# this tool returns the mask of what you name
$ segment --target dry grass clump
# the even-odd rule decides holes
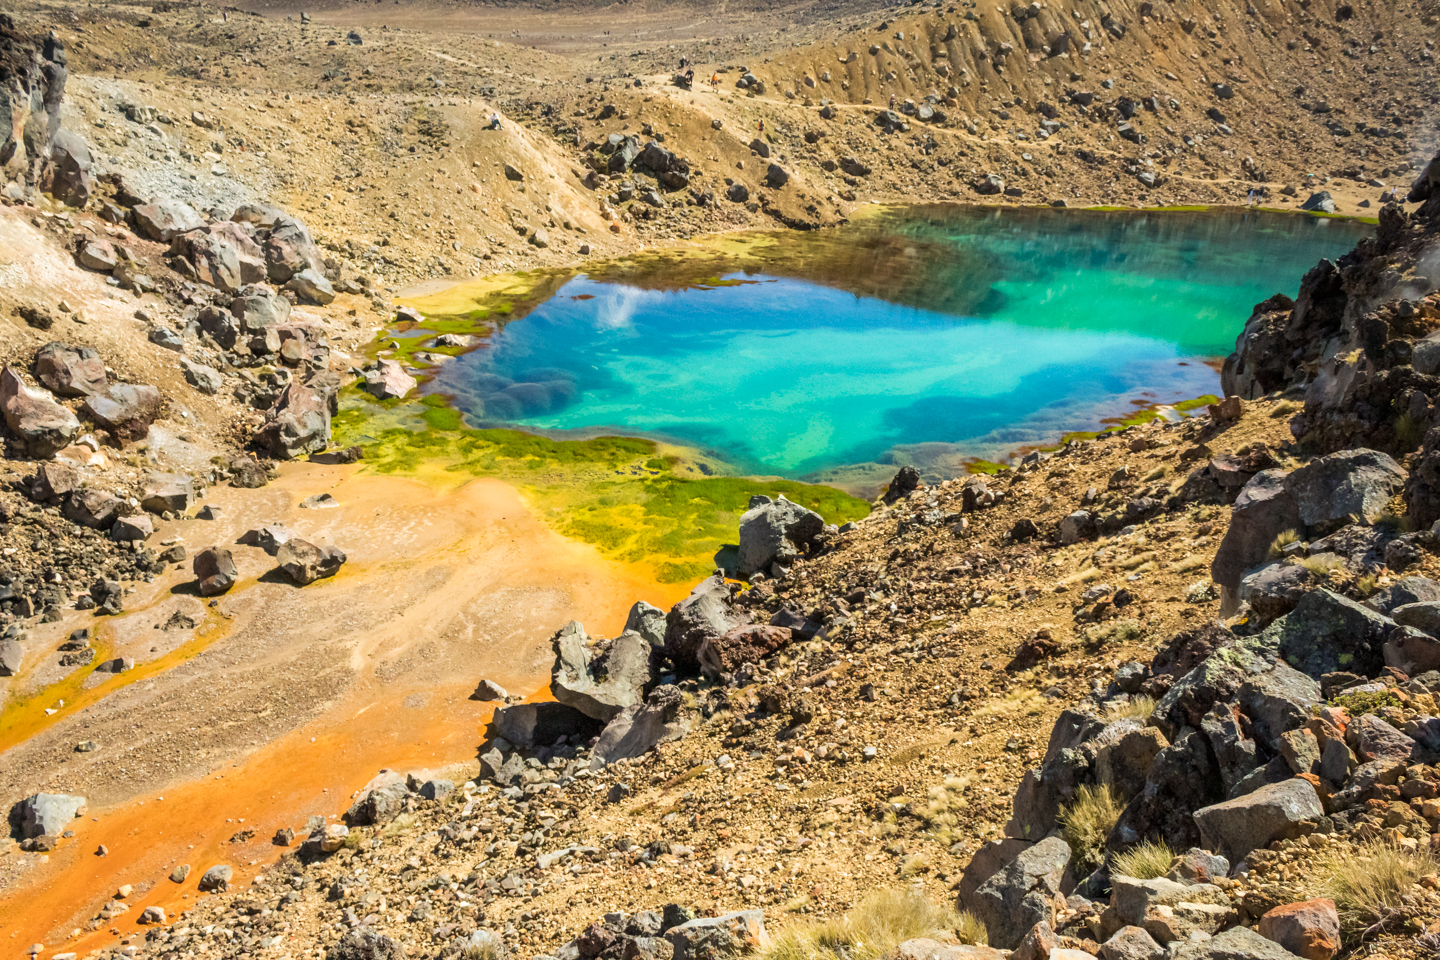
[[[1352,932],[1364,933],[1379,928],[1402,914],[1402,896],[1424,876],[1436,872],[1440,866],[1426,844],[1410,850],[1385,842],[1375,842],[1354,850],[1334,850],[1321,862],[1326,875],[1325,892],[1336,903],[1343,925]]]
[[[933,902],[917,891],[880,890],[873,893],[842,918],[789,925],[764,951],[764,960],[876,960],[893,952],[900,943],[915,938],[947,939],[955,937],[966,943],[985,943],[985,930],[973,916]]]
[[[1080,862],[1092,868],[1098,867],[1103,861],[1106,839],[1120,816],[1123,806],[1110,785],[1103,785],[1096,787],[1082,786],[1077,789],[1074,801],[1063,809],[1058,818],[1062,825],[1063,836]]]
[[[1321,553],[1299,560],[1300,565],[1311,572],[1322,578],[1327,578],[1333,571],[1345,569],[1344,560],[1334,553]]]
[[[920,813],[925,822],[927,830],[935,835],[940,842],[949,845],[965,835],[959,828],[960,819],[959,814],[969,807],[969,802],[963,794],[969,783],[968,778],[946,778],[942,785],[929,788],[925,805],[921,808]]]
[[[1111,873],[1146,880],[1162,877],[1168,872],[1175,857],[1174,851],[1163,840],[1151,842],[1147,840],[1114,857],[1111,866]]]
[[[1132,719],[1143,722],[1153,714],[1156,706],[1155,700],[1151,697],[1144,695],[1132,695],[1123,701],[1113,701],[1106,706],[1106,718],[1111,721],[1125,719]]]
[[[1301,536],[1297,530],[1292,528],[1283,531],[1275,537],[1268,549],[1269,560],[1279,559],[1283,554],[1284,548],[1299,541]]]

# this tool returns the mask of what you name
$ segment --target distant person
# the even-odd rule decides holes
[[[720,80],[718,73],[712,74],[710,81],[712,88],[712,92],[718,92],[718,88]]]
[[[488,129],[493,130],[501,130],[501,121],[498,113],[492,112]]]

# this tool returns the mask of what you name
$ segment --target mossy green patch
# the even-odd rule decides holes
[[[1221,398],[1217,396],[1208,394],[1203,396],[1187,400],[1181,401],[1172,405],[1175,410],[1181,412],[1186,412],[1204,408],[1211,404],[1220,404]]]
[[[670,471],[684,464],[683,456],[663,452],[653,440],[619,437],[559,440],[513,430],[465,428],[459,413],[446,406],[410,402],[407,409],[390,408],[380,415],[368,414],[365,401],[355,397],[332,423],[337,447],[358,443],[365,449],[365,469],[387,474],[412,474],[436,466],[459,482],[469,477],[494,477],[516,485],[548,523],[563,535],[590,544],[620,562],[648,566],[660,583],[686,583],[703,577],[714,568],[714,553],[737,536],[738,521],[753,494],[783,495],[837,524],[864,517],[870,504],[832,487],[784,480],[731,477],[679,477]]]
[[[1392,691],[1384,690],[1382,691],[1369,691],[1350,693],[1343,693],[1331,699],[1331,703],[1345,709],[1353,716],[1357,717],[1363,714],[1375,712],[1389,706],[1399,707],[1402,703]]]

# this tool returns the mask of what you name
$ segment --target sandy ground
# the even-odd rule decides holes
[[[4,788],[79,792],[92,801],[73,838],[48,855],[15,854],[0,861],[7,888],[0,905],[0,942],[52,942],[84,924],[121,883],[148,891],[119,925],[133,927],[141,907],[152,902],[171,906],[167,876],[178,862],[202,870],[219,861],[243,868],[280,855],[269,839],[279,827],[302,828],[308,815],[342,813],[352,792],[382,768],[437,769],[471,760],[492,706],[467,699],[479,678],[488,676],[523,697],[548,683],[549,634],[571,618],[598,632],[617,631],[636,598],[668,606],[685,591],[663,586],[556,534],[534,517],[512,487],[484,479],[443,491],[416,480],[367,475],[362,467],[290,464],[277,482],[259,491],[216,488],[206,502],[221,508],[221,521],[178,521],[157,535],[182,539],[192,551],[212,543],[232,545],[243,581],[212,608],[194,595],[188,563],[131,597],[126,612],[105,624],[97,642],[105,656],[134,656],[137,669],[70,697],[52,716],[59,699],[48,686],[11,700],[0,722]],[[338,543],[351,559],[338,577],[300,590],[270,573],[275,562],[258,548],[232,544],[247,529],[276,521],[315,541]],[[57,645],[71,629],[96,622],[86,613],[46,627]],[[301,499],[326,491],[341,503],[336,509],[300,509]],[[176,611],[195,617],[194,631],[158,629]],[[74,744],[89,739],[101,744],[95,753],[74,753]],[[256,831],[248,842],[229,842],[245,828]]]

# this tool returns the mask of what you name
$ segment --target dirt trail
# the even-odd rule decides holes
[[[200,872],[220,861],[237,867],[237,878],[283,852],[269,841],[281,826],[302,829],[308,816],[342,814],[352,792],[383,767],[436,769],[471,761],[493,706],[467,699],[479,677],[490,677],[518,696],[542,690],[548,679],[548,636],[572,617],[596,632],[618,631],[635,598],[669,606],[682,595],[555,533],[533,516],[514,489],[499,481],[477,480],[451,487],[365,473],[363,467],[291,464],[278,481],[257,492],[218,487],[206,500],[221,509],[221,521],[186,521],[175,526],[192,551],[210,543],[231,544],[246,530],[272,521],[344,548],[351,558],[339,577],[300,590],[266,573],[275,562],[257,547],[232,546],[244,580],[213,608],[221,627],[201,643],[192,638],[145,660],[158,623],[177,610],[201,615],[202,601],[190,595],[189,565],[157,581],[105,629],[107,655],[134,655],[138,667],[48,718],[42,711],[54,701],[44,690],[10,706],[0,729],[25,728],[26,738],[7,752],[4,779],[48,773],[40,788],[76,790],[91,798],[91,809],[55,852],[29,861],[0,903],[0,942],[58,943],[87,922],[122,883],[135,885],[130,911],[66,947],[85,951],[132,932],[145,905],[179,908],[195,885],[176,886],[165,878],[181,862]],[[299,501],[323,490],[341,503],[336,509],[300,509]],[[82,738],[102,744],[93,755],[70,752]],[[73,615],[54,627],[58,636],[79,624]],[[231,837],[251,828],[254,837],[232,845]]]

